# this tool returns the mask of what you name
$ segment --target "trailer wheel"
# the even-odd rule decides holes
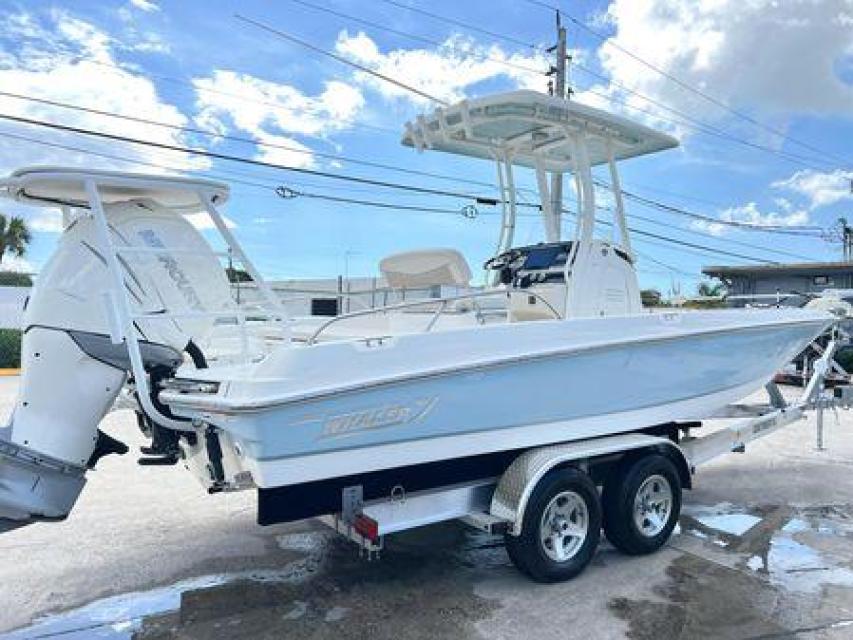
[[[604,485],[602,496],[605,535],[614,546],[625,553],[632,555],[641,555],[654,552],[667,542],[676,524],[681,510],[681,484],[679,474],[673,463],[663,455],[653,454],[637,459],[629,459],[608,478]]]
[[[508,533],[505,537],[508,554],[517,568],[538,582],[556,582],[570,579],[580,573],[591,560],[599,543],[601,523],[601,508],[597,489],[591,479],[584,473],[576,469],[567,468],[551,471],[538,482],[529,499],[523,517],[521,535],[515,536]]]

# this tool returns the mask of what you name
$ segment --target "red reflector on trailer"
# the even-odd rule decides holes
[[[357,516],[356,516],[353,522],[353,527],[359,534],[373,542],[377,541],[379,537],[379,527],[378,522],[362,514]]]

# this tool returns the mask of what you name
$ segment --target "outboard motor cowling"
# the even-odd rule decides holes
[[[115,297],[107,260],[98,240],[96,221],[84,212],[64,230],[56,251],[37,278],[24,318],[21,388],[9,428],[0,430],[0,518],[24,519],[65,517],[83,488],[85,471],[104,453],[95,449],[106,436],[98,431],[98,425],[109,410],[126,381],[131,368],[126,346],[110,338],[109,301]],[[114,247],[142,249],[117,252],[131,313],[151,315],[134,322],[146,371],[173,371],[183,363],[182,352],[190,342],[202,343],[214,329],[215,320],[203,312],[233,308],[229,284],[218,259],[202,236],[182,214],[167,209],[150,200],[134,200],[104,205]]]

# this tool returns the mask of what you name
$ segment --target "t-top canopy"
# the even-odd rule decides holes
[[[220,205],[227,200],[229,193],[228,186],[211,181],[173,176],[164,176],[56,167],[31,167],[17,170],[8,177],[0,181],[0,194],[22,202],[49,205],[63,205],[73,207],[89,207],[89,200],[86,190],[86,181],[93,180],[97,184],[99,195],[104,204],[128,201],[134,199],[150,199],[168,209],[197,211],[203,207],[199,200],[198,191],[205,192],[215,205]]]
[[[612,142],[613,158],[619,160],[675,147],[679,144],[675,138],[613,114],[581,104],[532,91],[523,90],[493,95],[477,99],[463,101],[407,123],[402,143],[420,149],[433,149],[461,155],[492,159],[498,154],[508,153],[512,163],[532,167],[541,162],[547,171],[569,172],[573,167],[574,137],[582,135],[585,140],[591,166],[608,162],[608,141]]]

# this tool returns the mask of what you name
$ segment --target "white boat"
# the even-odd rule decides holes
[[[409,123],[403,143],[497,161],[503,214],[496,257],[488,262],[496,277],[496,287],[463,296],[405,303],[330,319],[307,328],[294,326],[217,211],[229,196],[226,186],[208,181],[53,168],[18,170],[2,183],[4,194],[14,200],[63,208],[66,225],[57,250],[38,278],[26,315],[21,392],[9,427],[0,432],[0,516],[19,519],[67,516],[82,488],[86,470],[122,446],[97,428],[122,391],[153,441],[146,462],[167,464],[183,460],[210,492],[254,488],[259,490],[259,521],[269,523],[336,511],[340,506],[340,490],[357,480],[369,498],[401,486],[410,491],[500,475],[519,453],[534,447],[624,433],[670,435],[678,423],[699,420],[767,383],[776,371],[833,322],[833,316],[821,310],[779,309],[649,313],[642,309],[615,161],[676,146],[672,138],[605,112],[531,92],[514,92],[456,104]],[[540,188],[546,243],[513,249],[516,209],[515,166],[534,168]],[[551,211],[548,173],[572,173],[577,189],[579,220],[573,240],[562,240],[560,211]],[[595,196],[590,168],[601,163],[610,167],[615,207],[613,240],[595,238]],[[237,260],[257,284],[265,303],[249,307],[235,303],[221,260]],[[186,217],[208,213],[227,248],[216,253]],[[465,276],[455,257],[445,252],[416,259],[452,279]],[[479,302],[495,297],[507,300],[503,322],[487,321]]]

